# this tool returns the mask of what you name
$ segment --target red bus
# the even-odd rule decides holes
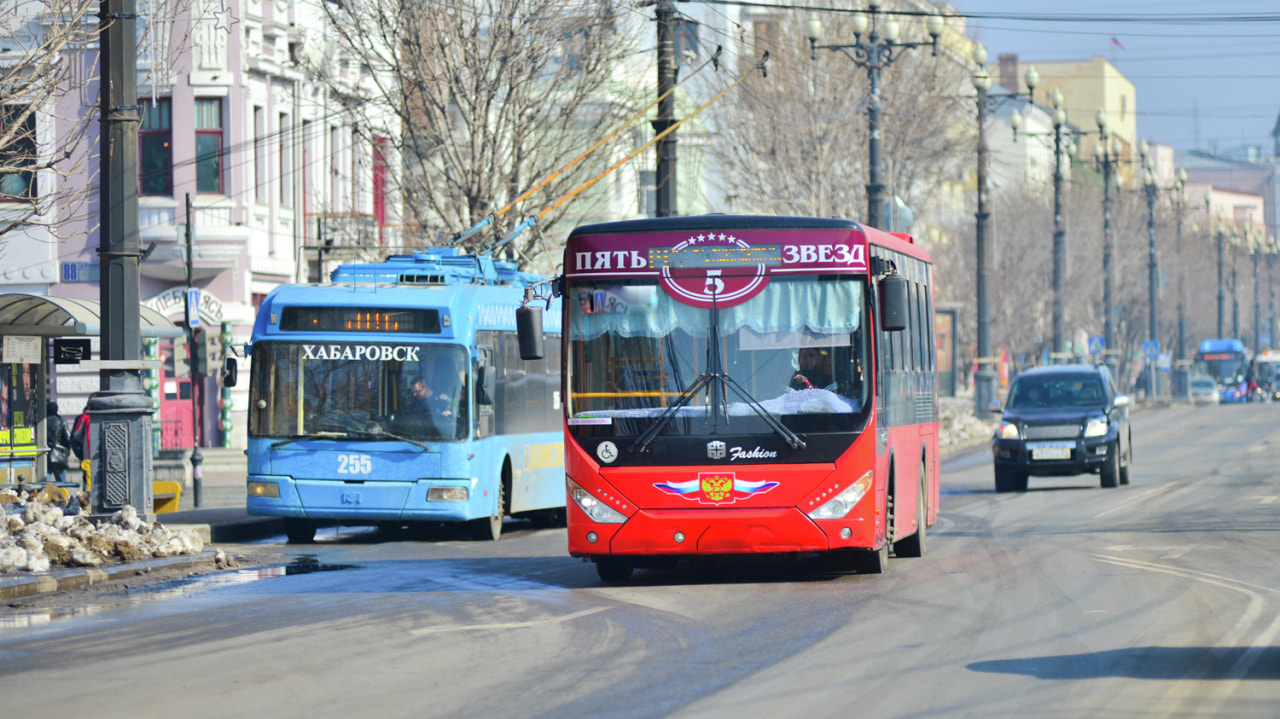
[[[907,235],[883,232],[841,219],[711,215],[594,224],[576,228],[566,242],[563,275],[540,297],[535,289],[517,315],[523,357],[542,356],[541,311],[527,305],[560,293],[564,298],[562,348],[569,553],[592,559],[602,580],[625,581],[637,567],[668,566],[677,559],[750,553],[829,553],[849,569],[875,574],[885,570],[891,547],[896,556],[921,556],[926,549],[926,529],[936,521],[939,501],[939,418],[931,257]]]

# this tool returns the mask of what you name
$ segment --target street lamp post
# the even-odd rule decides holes
[[[868,203],[867,224],[878,229],[884,227],[882,214],[885,204],[881,154],[880,113],[882,108],[879,89],[881,69],[892,64],[897,57],[895,50],[909,49],[928,45],[932,47],[932,55],[937,56],[937,42],[943,28],[943,21],[940,14],[932,12],[927,16],[926,27],[932,41],[928,43],[898,43],[900,29],[896,20],[890,15],[881,20],[882,0],[869,0],[868,5],[869,13],[855,12],[852,17],[856,42],[849,44],[818,45],[822,35],[821,21],[815,16],[809,18],[807,25],[807,33],[811,48],[811,59],[816,60],[818,48],[841,52],[857,65],[867,69],[870,88],[870,101],[868,105],[869,136],[868,149],[869,179],[866,187]],[[861,36],[869,30],[867,40],[863,41]]]
[[[1015,92],[995,102],[989,95],[992,80],[986,70],[987,52],[981,44],[975,44],[973,58],[977,66],[972,78],[977,94],[977,166],[976,171],[977,193],[977,206],[975,215],[976,287],[977,348],[978,370],[975,379],[974,408],[975,415],[981,417],[988,413],[990,404],[996,397],[996,375],[991,354],[990,324],[986,288],[987,273],[991,268],[991,254],[988,239],[990,213],[987,206],[988,184],[987,178],[989,155],[985,132],[987,115],[1005,101],[1019,95]],[[1038,81],[1038,74],[1033,66],[1027,70],[1025,78],[1030,97]]]
[[[1183,241],[1182,236],[1183,214],[1186,202],[1185,187],[1187,176],[1185,169],[1179,168],[1176,174],[1173,189],[1175,206],[1176,246],[1177,263],[1179,268],[1177,309],[1178,317],[1176,355],[1176,395],[1181,400],[1189,400],[1189,374],[1186,350],[1186,317],[1185,313],[1186,293],[1186,264],[1183,252]]]
[[[1052,338],[1054,358],[1059,358],[1066,351],[1063,333],[1063,284],[1065,275],[1066,233],[1062,209],[1064,137],[1063,131],[1067,118],[1063,105],[1063,96],[1060,90],[1055,89],[1051,97],[1052,109],[1054,168],[1053,180],[1054,186],[1053,273]],[[1022,122],[1021,116],[1016,111],[1009,118],[1015,141]],[[1042,134],[1026,132],[1026,136],[1037,136]]]
[[[1225,329],[1225,243],[1224,230],[1222,218],[1218,217],[1212,224],[1216,237],[1217,267],[1217,298],[1216,337],[1221,338],[1226,338]],[[1206,210],[1211,211],[1211,190],[1205,193]]]
[[[1140,154],[1143,158],[1144,172],[1144,185],[1148,209],[1148,253],[1149,295],[1148,300],[1149,308],[1148,341],[1159,343],[1158,297],[1158,261],[1156,245],[1156,230],[1155,203],[1158,191],[1155,174],[1147,165],[1149,154],[1149,144],[1144,140],[1140,145]],[[1148,397],[1154,400],[1157,394],[1156,368],[1154,358],[1148,372]]]
[[[1260,297],[1258,285],[1259,279],[1259,258],[1262,248],[1261,242],[1255,240],[1254,236],[1250,234],[1250,252],[1252,257],[1253,283],[1253,351],[1256,356],[1261,350],[1261,312]]]
[[[1118,369],[1114,359],[1118,347],[1115,335],[1115,320],[1114,295],[1115,273],[1113,258],[1114,244],[1112,228],[1112,195],[1113,183],[1118,185],[1120,178],[1114,171],[1114,166],[1119,160],[1121,148],[1118,141],[1112,135],[1103,110],[1099,108],[1095,117],[1099,130],[1099,142],[1094,145],[1095,158],[1100,163],[1103,173],[1103,303],[1104,325],[1104,360],[1114,375]]]
[[[1231,240],[1231,281],[1232,303],[1232,330],[1231,337],[1235,339],[1240,339],[1239,320],[1238,275],[1238,259],[1237,255],[1238,239],[1233,232]]]

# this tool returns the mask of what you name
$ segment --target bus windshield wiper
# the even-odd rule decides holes
[[[708,384],[709,376],[705,373],[698,376],[688,389],[683,391],[676,401],[669,406],[646,431],[631,444],[629,452],[636,453],[644,451],[661,430],[666,426],[679,410],[689,402],[703,386]]]
[[[634,453],[643,451],[684,405],[704,386],[711,388],[711,416],[713,429],[718,425],[718,412],[724,411],[726,424],[728,423],[728,400],[725,388],[731,388],[777,433],[784,438],[793,449],[805,449],[806,443],[796,433],[771,414],[723,369],[716,295],[713,291],[706,363],[708,370],[700,375],[660,417],[639,437],[630,445],[630,451]]]
[[[389,432],[379,427],[374,430],[367,430],[361,431],[353,430],[348,432],[343,436],[368,439],[379,440],[383,439],[401,441],[412,444],[421,448],[425,451],[429,451],[430,447],[426,444],[420,441]]]
[[[270,447],[275,448],[298,441],[316,439],[340,439],[357,438],[377,440],[381,439],[403,441],[417,446],[425,450],[430,450],[429,446],[423,442],[384,431],[362,431],[352,430],[350,431],[320,431],[305,435],[297,435],[274,442]]]

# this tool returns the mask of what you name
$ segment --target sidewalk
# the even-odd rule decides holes
[[[201,508],[195,508],[190,464],[187,459],[158,459],[153,462],[156,478],[180,481],[183,485],[178,511],[154,516],[166,527],[175,531],[194,530],[207,545],[253,540],[285,534],[281,518],[249,516],[245,508],[246,460],[242,450],[202,448]],[[156,559],[91,568],[71,568],[55,569],[43,574],[0,575],[0,601],[43,593],[71,590],[126,577],[149,573],[159,568],[178,569],[214,569],[216,548],[207,547],[200,555]]]

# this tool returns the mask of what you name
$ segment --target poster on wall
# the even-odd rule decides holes
[[[943,396],[956,396],[958,375],[955,363],[955,329],[956,311],[952,309],[938,309],[936,313],[936,324],[937,364],[940,392]]]

